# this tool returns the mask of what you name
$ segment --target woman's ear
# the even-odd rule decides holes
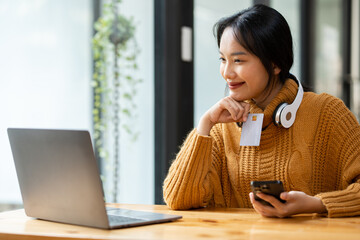
[[[274,75],[280,75],[278,74],[282,71],[281,70],[277,65],[273,64],[273,69]]]

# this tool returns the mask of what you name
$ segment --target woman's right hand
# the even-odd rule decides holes
[[[229,96],[222,99],[210,108],[201,118],[197,128],[198,133],[202,135],[209,135],[211,129],[214,125],[218,123],[241,122],[245,122],[248,116],[250,108],[250,104],[245,102],[238,102]]]

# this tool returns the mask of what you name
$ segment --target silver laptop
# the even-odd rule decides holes
[[[25,211],[28,216],[52,221],[108,229],[128,227],[171,221],[181,218],[181,216],[114,208],[106,208],[97,162],[94,155],[89,131],[67,130],[30,129],[8,128],[8,133],[23,201]]]

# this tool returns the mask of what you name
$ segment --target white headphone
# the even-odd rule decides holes
[[[290,104],[286,103],[282,103],[277,106],[273,114],[273,121],[276,126],[281,126],[285,128],[290,128],[293,124],[295,120],[297,111],[301,103],[303,96],[304,91],[303,90],[302,86],[299,80],[298,80],[292,75],[290,75],[290,78],[296,81],[299,87],[298,86],[298,91],[293,103]]]

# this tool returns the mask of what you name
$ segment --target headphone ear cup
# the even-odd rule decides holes
[[[276,126],[282,126],[281,119],[282,112],[285,107],[289,105],[286,103],[282,103],[278,105],[273,113],[273,121]]]
[[[291,105],[286,105],[281,112],[280,117],[280,121],[281,125],[285,128],[290,128],[293,124],[295,120],[296,114],[296,108],[294,111],[294,107]]]
[[[273,114],[273,121],[276,126],[281,126],[285,128],[290,128],[293,124],[295,122],[296,114],[299,108],[302,101],[304,92],[301,83],[293,76],[292,76],[297,83],[298,85],[298,90],[296,96],[294,100],[291,104],[286,103],[282,103],[277,106]]]

